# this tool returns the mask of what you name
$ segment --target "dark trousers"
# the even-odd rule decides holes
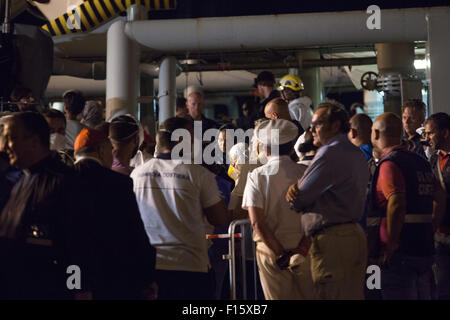
[[[433,256],[418,257],[405,255],[404,253],[395,252],[388,266],[382,268],[381,281],[381,291],[383,300],[431,300],[434,295],[434,278],[432,270]]]
[[[444,300],[450,300],[450,243],[436,242],[435,245],[436,247],[435,264],[434,268],[437,285],[437,294],[439,299]]]
[[[160,270],[156,270],[156,281],[159,287],[158,300],[207,300],[214,299],[212,288],[211,274],[207,273],[182,271]]]

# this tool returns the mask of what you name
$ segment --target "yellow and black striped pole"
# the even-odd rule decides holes
[[[144,5],[147,10],[172,10],[176,8],[176,0],[85,0],[82,4],[71,11],[66,13],[52,21],[42,26],[42,28],[53,36],[76,33],[88,31],[101,25],[114,18],[131,6],[138,4]]]

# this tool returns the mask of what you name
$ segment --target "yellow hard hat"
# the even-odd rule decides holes
[[[277,88],[278,91],[282,91],[286,88],[292,89],[293,91],[297,91],[304,90],[304,86],[302,81],[299,77],[294,75],[290,74],[286,75],[280,80],[279,85]]]

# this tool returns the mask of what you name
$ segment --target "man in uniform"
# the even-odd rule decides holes
[[[435,205],[439,217],[442,207],[442,193],[431,170],[430,166],[426,159],[408,150],[401,143],[402,124],[400,118],[392,113],[385,113],[377,117],[372,127],[371,139],[375,153],[379,160],[374,176],[370,192],[370,198],[372,202],[367,223],[369,227],[376,226],[378,221],[378,231],[379,239],[369,237],[369,246],[374,249],[378,247],[371,242],[379,241],[381,269],[381,291],[383,299],[432,299],[432,269],[434,245],[433,236],[433,209]]]
[[[248,210],[253,229],[253,238],[256,243],[256,255],[261,282],[265,297],[269,300],[292,299],[312,299],[312,282],[309,267],[309,261],[304,261],[307,254],[309,243],[302,231],[301,218],[292,211],[283,196],[290,185],[303,175],[305,167],[297,164],[290,159],[289,155],[293,148],[293,143],[297,137],[298,129],[291,121],[279,119],[262,122],[255,133],[256,139],[261,142],[268,159],[268,163],[252,171],[248,176],[242,203],[242,208]],[[274,138],[278,134],[278,141]]]
[[[212,297],[211,286],[211,280],[208,275],[209,263],[207,248],[207,243],[205,239],[207,223],[218,226],[228,223],[230,219],[222,199],[213,174],[201,165],[191,164],[184,164],[182,159],[172,159],[172,150],[179,142],[172,141],[172,133],[178,129],[185,129],[192,135],[192,122],[183,118],[174,117],[168,119],[162,124],[157,136],[157,148],[158,152],[156,156],[134,170],[131,175],[134,182],[134,188],[142,219],[150,241],[157,251],[156,266],[156,276],[160,299],[208,299]],[[191,139],[186,136],[182,139]]]

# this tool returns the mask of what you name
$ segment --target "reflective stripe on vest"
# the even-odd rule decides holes
[[[431,223],[432,221],[432,216],[427,214],[427,215],[412,214],[408,214],[406,215],[405,216],[404,223]],[[381,222],[381,218],[379,217],[369,217],[366,219],[366,223],[367,227],[370,227],[379,226]]]

